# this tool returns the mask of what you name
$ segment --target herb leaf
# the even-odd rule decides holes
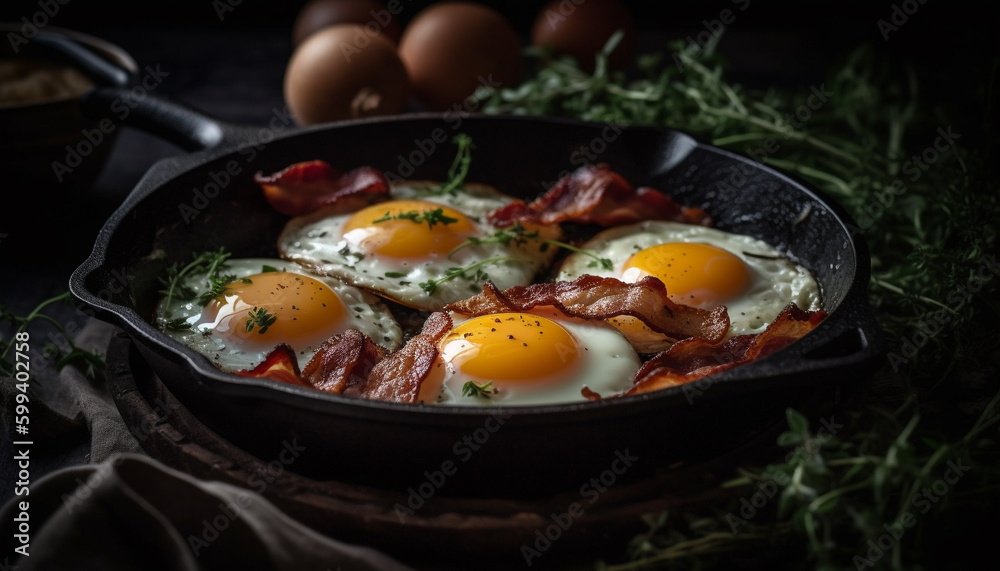
[[[210,301],[222,298],[226,292],[227,286],[238,278],[234,275],[231,274],[223,276],[213,275],[208,276],[209,288],[200,295],[198,300],[201,305],[207,305]],[[248,278],[243,278],[243,283],[249,283]]]
[[[601,257],[591,250],[577,247],[567,243],[550,239],[545,242],[594,259],[588,263],[588,267],[599,267],[606,271],[610,271],[614,269],[613,262],[608,258]]]
[[[160,283],[165,287],[159,291],[164,297],[164,305],[169,307],[175,295],[183,299],[194,299],[195,291],[182,283],[189,276],[200,273],[205,273],[209,280],[218,275],[219,268],[232,255],[221,247],[216,251],[210,251],[194,254],[192,261],[183,267],[180,267],[175,263],[166,270],[165,275],[159,278]]]
[[[490,398],[499,392],[498,388],[493,387],[493,382],[489,381],[483,384],[479,384],[473,381],[467,381],[463,386],[462,391],[462,395],[466,397],[473,397]]]
[[[456,218],[445,215],[442,208],[435,209],[419,212],[415,210],[402,212],[393,215],[388,212],[383,216],[373,221],[373,223],[379,223],[391,220],[409,220],[418,223],[427,222],[428,228],[432,228],[437,224],[447,225],[460,221]]]
[[[246,324],[246,330],[248,333],[253,331],[255,327],[259,327],[258,334],[264,334],[272,324],[276,321],[277,317],[269,313],[267,309],[263,307],[259,308],[255,306],[250,312]]]
[[[496,230],[492,236],[482,238],[473,236],[468,237],[465,242],[458,245],[449,253],[449,257],[458,251],[464,248],[477,245],[491,243],[498,243],[504,246],[512,245],[521,246],[530,240],[539,238],[539,230],[528,232],[519,221],[509,228]]]
[[[484,272],[481,268],[486,265],[504,261],[521,262],[527,262],[527,260],[505,256],[497,256],[475,262],[465,267],[452,267],[447,269],[444,276],[440,278],[427,280],[418,284],[424,292],[429,295],[433,295],[440,284],[459,278],[474,282],[482,283],[490,279],[489,275]]]
[[[471,151],[473,147],[472,140],[470,136],[464,133],[460,133],[453,138],[453,142],[459,147],[455,158],[448,172],[448,180],[440,185],[437,191],[440,194],[454,194],[457,189],[462,187],[468,174],[471,162]]]

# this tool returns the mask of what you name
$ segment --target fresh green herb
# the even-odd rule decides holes
[[[389,271],[384,273],[385,277],[390,278],[398,278],[405,277],[407,274],[404,272],[393,271]]]
[[[349,246],[345,246],[338,250],[338,253],[345,258],[352,257],[356,258],[355,263],[362,261],[365,257],[363,253],[352,251]]]
[[[447,181],[441,184],[437,190],[437,193],[442,194],[448,193],[454,195],[456,190],[463,187],[466,178],[468,174],[471,162],[471,151],[473,147],[472,140],[470,136],[464,133],[460,133],[453,138],[453,142],[459,147],[455,158],[449,169],[447,176]]]
[[[489,381],[483,384],[479,384],[473,381],[467,381],[463,386],[462,391],[462,395],[466,397],[471,397],[490,398],[499,392],[497,388],[493,387],[493,382]]]
[[[638,59],[638,76],[608,70],[606,49],[599,55],[594,73],[586,73],[568,58],[542,59],[523,84],[478,95],[484,112],[555,116],[625,125],[648,125],[681,129],[709,143],[746,155],[803,179],[836,200],[857,223],[872,256],[869,298],[889,342],[886,363],[876,373],[876,384],[893,389],[874,393],[863,406],[848,407],[836,421],[845,426],[834,438],[821,438],[800,413],[788,411],[789,430],[778,439],[779,446],[816,453],[792,455],[782,463],[743,466],[739,477],[718,488],[723,499],[708,508],[647,515],[648,528],[617,561],[596,562],[599,569],[729,568],[752,561],[764,566],[805,569],[940,568],[923,558],[933,537],[953,538],[993,524],[992,507],[1000,503],[998,449],[1000,414],[996,381],[1000,335],[982,335],[1000,319],[996,258],[1000,200],[989,150],[963,146],[958,138],[941,151],[951,120],[920,102],[916,77],[904,69],[901,74],[866,45],[850,53],[825,82],[808,88],[752,90],[727,81],[726,62],[713,51],[721,34],[698,51],[676,41],[668,53],[646,54]],[[932,500],[922,496],[954,466],[969,466],[953,490]],[[745,524],[734,517],[767,484],[774,494]],[[914,161],[938,140],[934,164],[924,163],[914,178]],[[906,521],[902,537],[887,535]],[[801,108],[811,111],[807,120],[795,115]],[[991,541],[979,532],[977,544]]]
[[[236,276],[231,274],[222,276],[217,275],[209,275],[208,279],[209,285],[208,289],[201,294],[198,299],[199,303],[203,306],[214,300],[221,299],[226,292],[228,285],[237,280]],[[250,279],[244,278],[240,281],[244,283],[250,283]]]
[[[180,317],[174,319],[166,320],[161,323],[163,327],[168,330],[179,331],[183,331],[187,330],[191,328],[191,326],[186,318]]]
[[[25,316],[14,315],[4,304],[0,304],[0,323],[5,323],[13,327],[9,340],[0,335],[0,373],[11,377],[15,376],[15,364],[8,361],[8,357],[17,344],[18,336],[28,331],[29,326],[37,322],[46,323],[55,329],[62,341],[64,348],[54,343],[47,343],[41,354],[57,359],[55,365],[56,371],[68,366],[75,368],[89,378],[94,379],[104,371],[104,358],[99,354],[83,349],[76,344],[73,337],[64,326],[45,312],[52,306],[62,303],[71,303],[73,298],[68,291],[41,302]]]
[[[613,270],[613,262],[608,258],[601,257],[591,250],[577,247],[567,243],[550,239],[545,242],[594,259],[588,263],[588,267],[598,267],[604,270],[609,271]]]
[[[232,255],[223,248],[216,251],[210,251],[194,254],[191,262],[182,267],[175,263],[166,270],[165,275],[158,280],[165,287],[158,292],[164,296],[164,306],[169,307],[175,296],[185,300],[193,299],[197,296],[194,289],[184,284],[184,280],[189,276],[201,273],[205,273],[210,281],[213,276],[217,276],[222,264]]]
[[[263,265],[262,266],[262,272],[260,273],[264,273],[279,272],[280,270],[276,267],[265,264]]]
[[[248,333],[253,331],[255,327],[259,327],[258,334],[264,334],[271,325],[276,321],[277,317],[269,313],[266,308],[259,308],[255,306],[250,312],[246,324],[246,330]]]
[[[373,223],[379,223],[391,220],[409,220],[416,223],[426,222],[430,228],[437,224],[448,225],[459,221],[457,218],[453,218],[445,215],[442,208],[419,212],[415,210],[402,212],[392,215],[388,212],[382,217],[373,221]]]
[[[525,262],[525,260],[511,257],[501,256],[497,256],[476,262],[464,267],[453,267],[446,270],[445,275],[440,278],[427,280],[418,284],[424,292],[429,295],[433,295],[439,285],[457,278],[462,278],[469,281],[481,283],[490,279],[488,275],[481,268],[486,265],[505,261],[520,262]]]
[[[505,246],[512,244],[519,246],[531,239],[537,239],[540,231],[527,232],[519,221],[509,229],[500,229],[495,231],[493,235],[485,238],[469,237],[450,252],[449,256],[464,248],[476,245],[490,243],[498,243]],[[543,247],[550,245],[560,247],[593,258],[587,267],[599,267],[608,271],[613,270],[613,264],[610,259],[599,256],[593,251],[577,247],[567,243],[551,239],[547,239],[542,242]]]
[[[490,243],[498,243],[504,246],[512,245],[520,246],[526,243],[530,240],[537,239],[539,235],[539,230],[528,232],[519,221],[508,229],[497,229],[492,236],[482,238],[473,236],[468,237],[465,241],[457,246],[449,253],[449,257],[458,251],[466,247]]]

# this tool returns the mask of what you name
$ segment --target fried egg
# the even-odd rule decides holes
[[[500,288],[530,284],[537,273],[551,261],[555,248],[550,248],[544,240],[560,237],[558,226],[523,228],[519,226],[502,231],[486,222],[489,213],[516,200],[486,185],[467,184],[453,192],[440,193],[436,183],[405,182],[394,185],[390,193],[392,200],[375,204],[353,212],[339,213],[328,208],[288,221],[277,242],[281,256],[412,308],[428,311],[440,310],[445,304],[464,299],[480,291],[484,282],[490,280]]]
[[[433,404],[480,406],[539,405],[589,400],[585,393],[591,392],[603,398],[620,395],[631,387],[640,363],[637,353],[619,331],[603,321],[570,318],[557,311],[541,309],[528,313],[499,313],[470,318],[453,314],[454,326],[438,343],[439,354],[430,374],[421,386],[420,401]]]
[[[611,261],[611,270],[595,266],[593,257],[578,253],[568,256],[562,264],[556,279],[569,281],[585,273],[616,278],[626,282],[635,282],[646,276],[654,276],[663,282],[670,297],[676,303],[708,309],[723,305],[727,307],[731,325],[727,336],[761,333],[789,303],[795,303],[800,309],[814,311],[822,308],[820,288],[810,272],[764,241],[703,226],[662,221],[646,221],[617,227],[600,232],[581,246],[597,256]],[[641,325],[616,318],[615,324],[631,327]]]
[[[169,299],[165,296],[158,304],[156,324],[170,337],[206,356],[221,370],[229,372],[248,370],[260,364],[278,344],[287,344],[294,350],[300,367],[305,366],[325,339],[351,328],[357,329],[388,350],[395,350],[402,345],[402,331],[389,309],[377,297],[327,276],[315,275],[299,265],[280,259],[249,258],[227,260],[219,267],[217,284],[223,287],[214,290],[206,274],[187,276],[175,289],[178,293],[186,291],[187,295],[174,294]]]

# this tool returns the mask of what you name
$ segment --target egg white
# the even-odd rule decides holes
[[[749,236],[730,233],[715,228],[664,221],[645,221],[638,223],[616,227],[600,232],[581,246],[601,257],[611,260],[613,268],[609,270],[590,266],[594,258],[576,253],[569,255],[562,264],[556,279],[562,281],[569,281],[585,274],[621,278],[627,261],[634,254],[643,249],[666,243],[704,243],[726,250],[742,260],[752,274],[752,285],[741,296],[726,303],[731,323],[727,336],[761,333],[789,303],[795,303],[800,309],[814,311],[823,308],[819,285],[810,272],[764,241]]]
[[[553,258],[556,248],[550,248],[541,240],[532,240],[520,245],[513,244],[487,243],[463,247],[451,255],[408,260],[385,259],[371,254],[359,256],[343,236],[344,226],[353,213],[334,214],[321,210],[312,214],[292,219],[286,225],[278,240],[278,250],[282,257],[299,263],[319,273],[332,276],[412,308],[435,312],[448,303],[465,299],[482,291],[482,284],[488,279],[502,289],[517,285],[528,285]],[[486,185],[468,183],[454,193],[436,193],[438,183],[409,181],[393,184],[390,194],[394,200],[421,200],[450,207],[466,215],[471,220],[478,238],[492,237],[498,229],[488,224],[487,214],[516,200]],[[518,261],[496,261],[484,265],[476,272],[438,283],[433,292],[429,293],[419,284],[444,277],[449,269],[466,268],[478,262],[500,257],[516,258]],[[558,237],[559,228],[551,227],[549,237]]]
[[[435,375],[444,375],[436,402],[427,404],[466,406],[508,406],[545,405],[588,401],[581,391],[586,388],[605,398],[619,396],[632,387],[635,375],[641,365],[640,358],[630,343],[617,329],[602,321],[571,318],[549,308],[539,308],[528,313],[551,319],[566,329],[577,342],[580,349],[575,363],[543,385],[521,388],[508,387],[487,397],[463,394],[463,386],[470,381],[482,385],[491,379],[466,375],[451,362],[441,357],[435,365]],[[469,319],[460,314],[452,314],[455,328]]]
[[[172,338],[207,357],[221,370],[229,372],[250,370],[262,362],[273,347],[255,351],[235,346],[206,326],[195,327],[201,318],[203,307],[196,298],[208,288],[207,277],[203,274],[189,276],[180,283],[195,292],[192,299],[180,299],[176,296],[168,305],[164,299],[159,302],[156,312],[156,325]],[[261,273],[266,265],[281,271],[312,277],[330,287],[344,303],[347,313],[342,329],[354,328],[365,334],[377,344],[391,351],[400,347],[403,339],[402,331],[389,309],[377,297],[328,276],[317,275],[298,265],[285,260],[266,258],[228,259],[220,268],[219,275],[234,275],[237,279]],[[302,346],[289,342],[296,354],[300,368],[305,366],[315,354],[323,339],[314,344]],[[183,328],[168,327],[169,322],[183,322],[188,326]]]

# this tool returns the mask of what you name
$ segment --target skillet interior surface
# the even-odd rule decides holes
[[[449,478],[447,493],[462,496],[501,491],[508,496],[529,497],[577,487],[625,452],[638,459],[627,477],[645,476],[676,462],[707,457],[734,448],[760,430],[784,420],[784,408],[835,404],[846,389],[863,388],[882,349],[881,334],[865,298],[869,264],[867,248],[842,210],[802,184],[746,158],[702,144],[678,131],[523,117],[415,115],[381,118],[310,128],[275,138],[266,136],[226,148],[161,161],[152,168],[99,234],[93,253],[71,276],[70,291],[100,317],[125,329],[166,387],[210,428],[261,458],[273,458],[290,439],[305,449],[294,469],[304,475],[404,489],[421,483],[447,460],[461,468]],[[474,146],[467,181],[488,183],[513,196],[532,200],[562,175],[578,167],[584,147],[633,184],[657,187],[685,205],[704,207],[720,229],[763,239],[815,273],[830,317],[803,339],[770,357],[685,386],[632,397],[563,405],[475,410],[366,401],[221,373],[205,358],[167,338],[151,325],[150,318],[160,287],[157,277],[172,263],[190,261],[192,253],[225,247],[236,257],[276,256],[275,241],[287,219],[273,211],[252,179],[255,172],[272,173],[298,162],[321,159],[342,170],[368,165],[401,178],[444,180],[456,153],[450,137],[462,132],[471,136]]]

